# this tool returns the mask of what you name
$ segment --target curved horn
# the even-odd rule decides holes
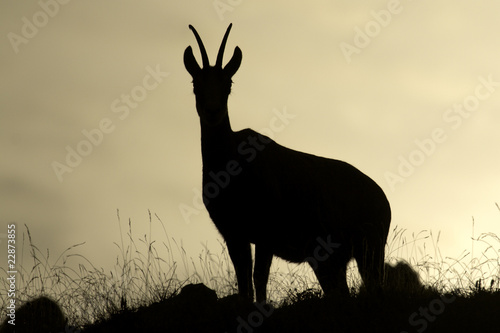
[[[228,27],[225,34],[220,47],[217,58],[215,67],[222,68],[222,63],[223,55],[224,51],[228,36],[232,26],[232,22]]]
[[[189,27],[193,32],[198,43],[202,57],[203,68],[205,68],[209,67],[209,62],[207,53],[202,41],[200,37],[195,28],[191,25],[189,25]]]

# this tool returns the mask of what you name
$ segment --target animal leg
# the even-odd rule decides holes
[[[256,244],[255,249],[255,258],[254,277],[254,281],[256,292],[256,300],[261,303],[266,301],[266,289],[269,276],[270,267],[272,262],[273,256],[272,252],[268,250],[268,249],[261,245],[257,246]]]
[[[385,241],[382,245],[381,242],[365,241],[355,252],[354,256],[358,265],[359,272],[362,278],[365,287],[368,292],[376,292],[380,291],[383,283],[384,267]]]
[[[346,268],[347,262],[338,258],[331,256],[327,260],[315,263],[314,265],[310,263],[321,286],[325,295],[331,294],[334,291],[338,291],[343,294],[348,294],[349,293],[346,277]]]
[[[226,241],[227,246],[229,254],[234,266],[237,279],[239,295],[253,301],[254,293],[252,282],[252,264],[251,249],[250,244],[243,241],[236,240],[234,241]]]

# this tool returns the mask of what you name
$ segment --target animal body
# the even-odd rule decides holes
[[[383,191],[373,180],[351,165],[342,161],[320,157],[290,149],[280,145],[268,137],[250,129],[233,131],[230,125],[227,102],[231,90],[232,78],[240,66],[242,55],[240,48],[236,47],[233,56],[226,66],[222,68],[222,60],[226,42],[232,25],[228,27],[219,50],[215,66],[210,66],[204,45],[196,30],[190,25],[200,48],[203,68],[199,66],[189,45],[184,54],[184,65],[192,77],[197,110],[201,126],[201,148],[203,167],[203,199],[210,216],[225,241],[236,272],[239,294],[253,300],[255,284],[257,302],[263,302],[266,298],[266,287],[273,255],[294,263],[309,262],[314,271],[323,290],[327,294],[336,289],[348,292],[345,272],[347,264],[354,256],[367,289],[379,286],[383,278],[384,250],[391,219],[390,206]],[[255,244],[255,266],[252,261],[251,243]]]

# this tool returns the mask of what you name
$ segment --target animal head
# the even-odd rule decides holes
[[[242,57],[242,53],[239,47],[235,47],[234,53],[231,59],[223,69],[222,62],[225,46],[232,24],[230,24],[223,38],[218,54],[215,66],[210,66],[207,53],[199,35],[193,26],[189,25],[195,36],[201,52],[203,69],[200,67],[193,54],[191,46],[187,47],[184,53],[184,63],[187,70],[191,75],[193,79],[193,85],[196,98],[196,105],[197,111],[202,121],[210,126],[219,124],[222,119],[227,116],[227,102],[228,96],[231,90],[232,81],[231,79],[238,69],[241,63]]]

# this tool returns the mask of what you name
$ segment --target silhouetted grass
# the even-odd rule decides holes
[[[69,320],[70,325],[96,331],[111,323],[117,327],[133,327],[129,320],[147,325],[143,318],[154,321],[155,315],[170,328],[182,331],[180,325],[197,325],[190,316],[188,320],[182,317],[194,303],[199,304],[196,311],[205,313],[203,327],[208,331],[235,329],[259,310],[233,296],[237,291],[235,274],[225,246],[219,242],[220,251],[214,252],[206,244],[197,258],[190,257],[182,244],[169,236],[160,217],[149,215],[150,231],[152,223],[160,223],[164,231],[163,242],[152,239],[151,233],[140,238],[134,238],[130,219],[125,235],[121,230],[122,223],[118,214],[120,230],[120,244],[115,243],[118,250],[115,267],[108,272],[96,267],[84,256],[74,253],[83,243],[70,246],[54,260],[49,251],[41,251],[34,243],[27,225],[22,237],[22,252],[18,247],[18,255],[26,250],[31,264],[18,265],[17,284],[17,301],[21,303],[44,294],[59,302]],[[445,331],[454,326],[448,317],[453,314],[459,317],[477,315],[483,317],[500,306],[499,280],[500,272],[500,238],[490,233],[473,236],[471,251],[463,251],[456,259],[442,256],[439,247],[440,232],[436,236],[429,230],[407,236],[407,231],[396,227],[392,232],[387,247],[387,262],[404,259],[417,271],[426,288],[420,293],[406,294],[387,291],[380,297],[374,297],[360,291],[360,280],[353,263],[348,273],[351,296],[324,297],[308,265],[273,264],[267,292],[274,309],[269,317],[261,315],[264,322],[250,329],[257,331],[333,331],[334,327],[355,332],[369,329],[362,321],[371,322],[371,332],[390,329],[414,331],[424,326],[411,325],[410,316],[428,306],[439,306],[440,297],[454,297],[452,304],[444,303],[443,314],[433,322],[428,322],[427,332],[447,324]],[[199,298],[207,294],[188,296],[180,294],[182,287],[200,282],[217,293],[215,301],[208,293],[206,304],[200,304]],[[8,298],[5,277],[0,278],[0,293],[2,317],[5,313]],[[500,316],[491,316],[490,324]],[[473,258],[473,251],[481,254]]]
[[[34,244],[28,226],[23,234],[21,248],[18,248],[18,263],[24,261],[19,257],[24,257],[24,252],[28,250],[32,264],[17,265],[18,274],[16,283],[18,290],[16,294],[17,305],[41,295],[49,296],[60,304],[72,324],[79,327],[97,321],[105,320],[115,313],[166,299],[177,293],[186,281],[181,281],[176,274],[177,267],[169,237],[165,237],[167,243],[162,243],[165,253],[159,254],[154,241],[146,237],[136,239],[132,238],[132,225],[130,219],[126,236],[120,230],[121,244],[115,244],[119,251],[113,271],[106,272],[103,268],[97,268],[85,257],[74,252],[82,243],[69,247],[52,262],[49,250],[44,253]],[[0,293],[2,316],[8,302],[5,277],[2,276]]]

